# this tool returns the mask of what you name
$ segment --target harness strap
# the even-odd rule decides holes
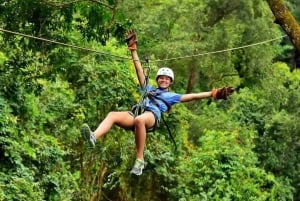
[[[135,104],[135,108],[132,108],[132,112],[134,112],[135,116],[136,116],[144,112],[145,111],[142,103],[145,98],[148,97],[159,109],[159,106],[156,100],[155,99],[161,100],[168,108],[168,111],[170,111],[171,107],[164,99],[154,96],[154,94],[150,92],[147,92],[147,88],[149,81],[149,76],[151,68],[150,67],[150,63],[149,58],[146,57],[146,62],[148,65],[147,67],[143,69],[143,71],[145,78],[144,89],[146,89],[146,90],[142,97],[140,102],[136,105]],[[174,145],[175,151],[177,150],[177,146],[174,138],[168,125],[163,117],[163,113],[161,113],[161,118],[167,128],[169,135],[169,136],[172,141]],[[155,123],[154,128],[147,131],[148,132],[155,132],[155,131],[157,124],[158,123]]]
[[[162,117],[161,117],[164,123],[167,128],[169,135],[170,138],[173,143],[175,152],[177,149],[177,145],[175,140],[167,123],[163,117],[163,114]]]

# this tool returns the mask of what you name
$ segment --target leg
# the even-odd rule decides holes
[[[153,113],[151,112],[146,112],[141,115],[137,116],[134,120],[135,130],[135,134],[136,152],[136,158],[143,161],[144,159],[144,150],[146,139],[146,129],[148,129],[154,126],[155,122],[155,118]]]
[[[136,158],[137,158],[133,167],[130,172],[137,175],[141,175],[145,166],[144,159],[144,150],[146,139],[146,129],[148,129],[154,126],[155,122],[156,121],[153,113],[151,112],[146,112],[141,115],[137,116],[134,120],[135,130],[136,153]]]
[[[134,125],[134,117],[130,115],[127,111],[123,111],[125,112],[110,112],[106,117],[100,124],[96,130],[95,129],[94,134],[96,139],[107,133],[111,128],[114,124],[126,129],[132,128]]]

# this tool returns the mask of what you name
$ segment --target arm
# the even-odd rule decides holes
[[[141,87],[144,87],[145,83],[145,77],[142,66],[140,61],[136,50],[131,50],[131,53],[133,61],[135,67],[136,73],[139,83]]]
[[[182,95],[180,99],[180,102],[187,102],[195,100],[207,98],[211,97],[215,100],[219,99],[223,99],[226,100],[228,96],[229,96],[233,93],[235,89],[232,87],[224,87],[220,88],[211,90],[213,91],[207,92],[194,93],[186,94]]]
[[[198,93],[194,93],[186,94],[182,95],[181,100],[180,98],[180,102],[188,102],[190,101],[202,99],[212,97],[212,92],[202,92]]]
[[[126,40],[128,48],[131,52],[132,57],[136,72],[137,77],[140,85],[141,87],[145,87],[145,79],[146,79],[144,74],[142,66],[138,56],[137,49],[137,41],[138,41],[136,32],[133,30],[129,30],[126,34]]]

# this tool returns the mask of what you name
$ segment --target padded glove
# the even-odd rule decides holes
[[[213,99],[217,100],[218,99],[222,99],[227,100],[227,97],[231,95],[234,91],[235,89],[232,87],[224,87],[220,88],[212,90],[212,95]]]
[[[129,30],[126,34],[125,39],[129,50],[136,50],[137,48],[137,42],[138,40],[136,32],[133,30]]]

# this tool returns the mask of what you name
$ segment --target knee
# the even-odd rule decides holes
[[[134,124],[136,127],[139,126],[145,126],[145,120],[139,116],[137,116],[134,120]]]
[[[117,112],[113,111],[111,111],[106,115],[109,116],[115,116]]]
[[[112,111],[108,113],[106,118],[113,120],[117,118],[118,117],[118,113],[113,111]]]

